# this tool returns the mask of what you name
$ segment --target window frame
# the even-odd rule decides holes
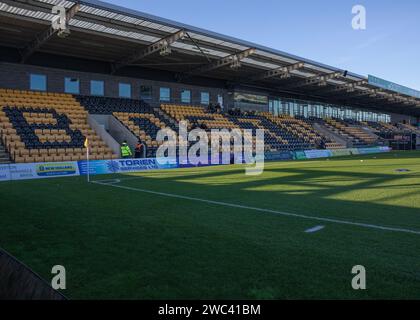
[[[64,80],[64,92],[70,94],[74,94],[79,95],[80,93],[80,79],[76,78],[69,77],[65,77]],[[67,84],[67,81],[69,81],[68,83],[73,83],[77,82],[77,92],[74,92],[70,90],[66,90],[68,89]],[[73,80],[78,80],[76,81],[71,81]]]
[[[159,101],[162,102],[171,102],[171,88],[167,87],[160,87],[159,92]],[[168,95],[167,100],[165,99],[161,99],[163,98],[162,94],[162,90],[166,90],[168,91]],[[166,99],[166,96],[165,97]]]
[[[105,82],[102,80],[90,80],[90,95],[95,96],[104,96],[105,94]],[[94,83],[99,84],[101,84],[101,94],[97,94],[93,92],[93,85]]]
[[[181,103],[186,104],[191,104],[192,92],[191,90],[187,89],[183,89],[182,91],[181,89],[181,94],[179,95],[181,95],[180,99]],[[185,94],[188,93],[188,101],[186,100],[184,100],[184,96],[183,95]]]
[[[48,80],[47,75],[44,74],[30,73],[29,78],[29,86],[30,90],[35,91],[40,91],[44,92],[47,91],[48,87]],[[43,88],[36,88],[33,86],[34,80],[33,82],[33,77],[38,77],[43,78]]]
[[[210,103],[210,93],[207,91],[204,91],[200,92],[200,103],[203,105],[209,105]],[[206,102],[203,99],[203,94],[206,94],[208,99]]]
[[[119,98],[123,98],[130,99],[132,98],[132,85],[130,83],[126,83],[120,82],[118,85],[118,94]],[[129,89],[129,94],[128,96],[122,95],[122,88],[124,88],[125,87]]]

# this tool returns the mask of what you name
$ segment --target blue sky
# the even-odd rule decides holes
[[[107,2],[152,14],[271,47],[366,76],[370,74],[420,90],[420,0],[292,0],[175,0],[107,0]],[[351,28],[352,14],[352,7],[358,4],[365,5],[367,12],[367,30],[356,31]]]

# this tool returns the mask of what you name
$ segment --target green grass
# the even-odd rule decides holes
[[[51,266],[59,264],[66,266],[68,288],[64,293],[68,298],[79,299],[125,298],[132,299],[291,299],[300,298],[377,299],[420,298],[420,235],[379,230],[348,225],[316,221],[157,195],[96,184],[88,184],[83,177],[70,178],[0,183],[0,245],[47,279],[51,279]],[[262,176],[245,176],[243,166],[233,166],[151,172],[120,176],[121,182],[117,185],[293,213],[416,230],[420,230],[420,152],[407,152],[332,159],[328,160],[268,163]],[[360,264],[367,268],[367,291],[356,291],[351,288],[352,267]],[[327,227],[317,233],[307,234],[304,230],[321,224]],[[116,178],[116,176],[95,176],[96,180]],[[395,171],[402,168],[411,170],[403,174]]]

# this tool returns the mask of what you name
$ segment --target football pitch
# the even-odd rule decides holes
[[[62,293],[71,299],[391,299],[420,298],[420,152],[393,152],[386,154],[303,161],[267,162],[262,176],[247,176],[243,166],[222,166],[171,170],[107,176],[95,176],[92,183],[87,183],[85,177],[50,179],[0,183],[0,246],[48,280],[52,278],[51,269],[55,264],[66,267],[67,289]],[[366,268],[366,290],[353,290],[352,285],[352,267],[360,264]]]

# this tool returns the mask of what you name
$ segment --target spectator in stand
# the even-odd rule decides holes
[[[135,150],[135,158],[142,158],[143,156],[144,150],[144,146],[141,142],[140,139],[136,145]]]
[[[203,122],[201,122],[200,125],[200,129],[207,130],[208,129],[207,125]]]
[[[211,102],[208,106],[207,111],[210,113],[214,113],[215,111],[215,109],[212,103]]]

